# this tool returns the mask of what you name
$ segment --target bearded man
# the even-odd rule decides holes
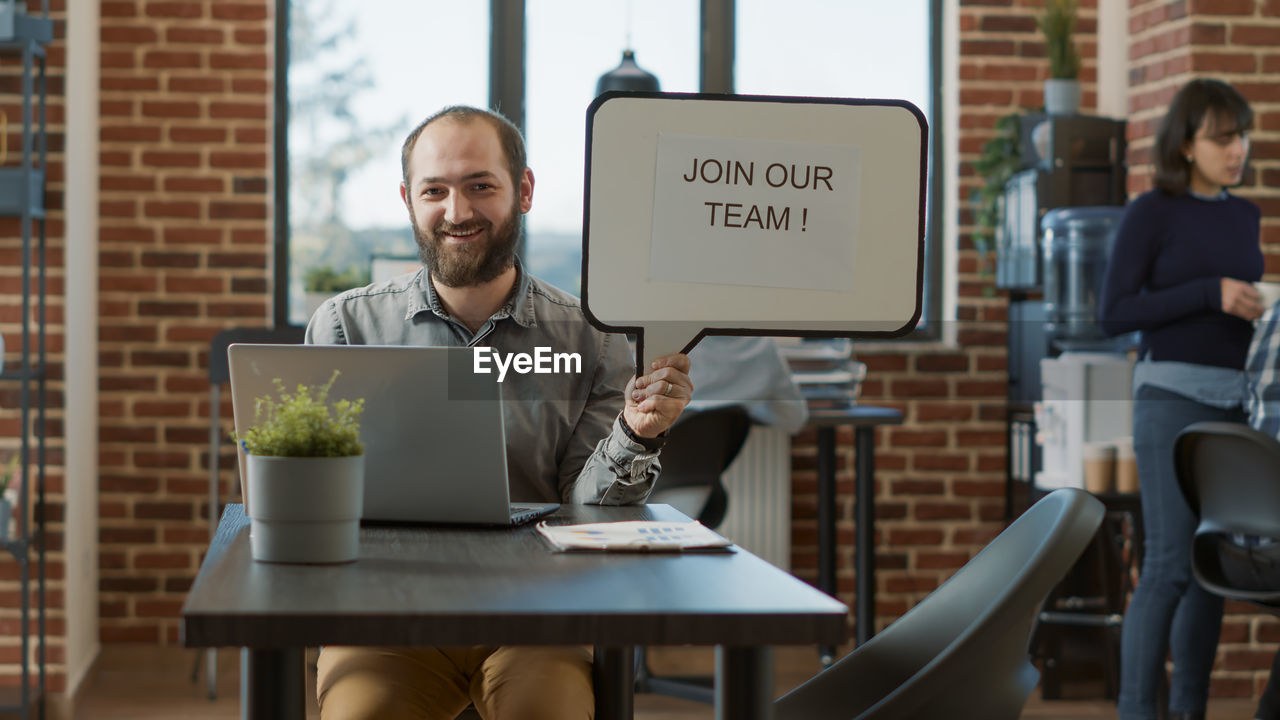
[[[454,105],[432,115],[411,132],[403,145],[401,193],[425,267],[416,273],[342,293],[321,305],[306,330],[307,343],[491,347],[504,356],[544,349],[581,356],[580,372],[507,374],[502,387],[511,501],[599,504],[643,503],[659,472],[657,456],[668,430],[692,396],[688,357],[678,354],[654,360],[646,375],[631,378],[631,356],[624,336],[601,333],[587,322],[578,299],[527,274],[516,256],[523,215],[531,209],[534,183],[518,128],[496,112]],[[472,703],[486,720],[566,720],[593,717],[590,649],[578,647],[527,647],[377,648],[327,647],[320,654],[317,690],[323,718],[447,720]]]

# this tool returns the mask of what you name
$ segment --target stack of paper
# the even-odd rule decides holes
[[[634,521],[552,526],[544,522],[537,524],[537,529],[557,550],[658,551],[717,550],[729,549],[732,543],[696,521],[682,522]]]
[[[849,339],[817,339],[810,338],[802,341],[778,342],[779,349],[790,367],[792,378],[811,409],[847,408],[857,403],[861,392],[861,384],[867,375],[867,366],[853,358],[853,345]]]

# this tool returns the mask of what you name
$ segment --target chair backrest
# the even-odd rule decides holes
[[[674,490],[689,488],[705,488],[711,492],[698,518],[703,524],[714,528],[722,522],[727,506],[727,494],[721,481],[721,475],[737,456],[743,445],[750,429],[751,421],[745,409],[739,406],[724,406],[686,415],[671,428],[669,438],[660,455],[661,471],[650,501],[663,502],[664,496]]]
[[[210,384],[215,386],[230,382],[227,349],[233,343],[302,344],[305,338],[305,328],[300,326],[233,328],[219,332],[211,342],[208,372]]]
[[[1222,596],[1270,605],[1280,604],[1280,592],[1237,589],[1227,580],[1222,571],[1218,549],[1224,534],[1254,535],[1280,539],[1280,443],[1274,437],[1240,424],[1202,421],[1187,427],[1176,438],[1174,450],[1175,469],[1181,490],[1190,507],[1201,518],[1193,540],[1192,567],[1196,579],[1209,591]]]
[[[826,718],[869,720],[944,718],[951,720],[1015,720],[1038,681],[1038,673],[1029,661],[1029,640],[1042,603],[1092,540],[1105,514],[1103,504],[1084,491],[1060,488],[1036,503],[945,583],[873,639],[777,701],[778,720],[822,720]]]

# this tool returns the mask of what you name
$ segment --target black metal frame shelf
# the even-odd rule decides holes
[[[1041,359],[1059,356],[1063,349],[1056,341],[1047,316],[1045,274],[1048,270],[1042,244],[1041,220],[1046,212],[1054,208],[1125,204],[1125,121],[1099,117],[1028,114],[1020,117],[1022,168],[1005,187],[997,284],[1009,295],[1007,349],[1009,384],[1006,419],[1005,519],[1010,522],[1047,491],[1035,486],[1035,478],[1043,463],[1033,405],[1042,399]],[[1032,643],[1032,656],[1042,664],[1042,694],[1047,698],[1060,697],[1066,663],[1079,663],[1085,651],[1093,655],[1102,669],[1107,695],[1114,698],[1118,673],[1116,663],[1119,622],[1130,585],[1104,582],[1108,578],[1132,573],[1140,556],[1141,518],[1131,505],[1131,496],[1100,496],[1108,511],[1094,542],[1045,602]],[[1094,633],[1083,641],[1080,632]]]
[[[45,374],[41,368],[33,368],[30,372],[22,371],[14,373],[5,372],[0,374],[0,381],[10,381],[39,380],[45,378]]]
[[[44,0],[42,17],[18,12],[14,24],[14,37],[0,42],[0,54],[22,54],[21,164],[0,169],[0,216],[20,218],[22,317],[18,363],[0,375],[0,381],[19,384],[20,426],[18,477],[22,479],[17,505],[17,538],[0,538],[0,545],[19,565],[21,644],[21,686],[0,692],[0,714],[16,715],[23,720],[45,717],[47,641],[45,523],[46,414],[47,234],[45,219],[45,180],[47,176],[47,117],[46,46],[53,41],[53,22],[49,17],[49,2]],[[35,600],[33,609],[32,565],[35,569]],[[33,634],[35,642],[35,670],[32,661]],[[37,622],[33,633],[32,614]]]

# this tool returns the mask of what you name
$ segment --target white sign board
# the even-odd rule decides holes
[[[743,334],[890,337],[909,333],[920,316],[927,130],[922,113],[906,101],[664,94],[609,93],[596,100],[588,112],[587,189],[583,260],[583,302],[592,321],[607,330],[639,332],[641,361],[690,348],[702,334]]]

